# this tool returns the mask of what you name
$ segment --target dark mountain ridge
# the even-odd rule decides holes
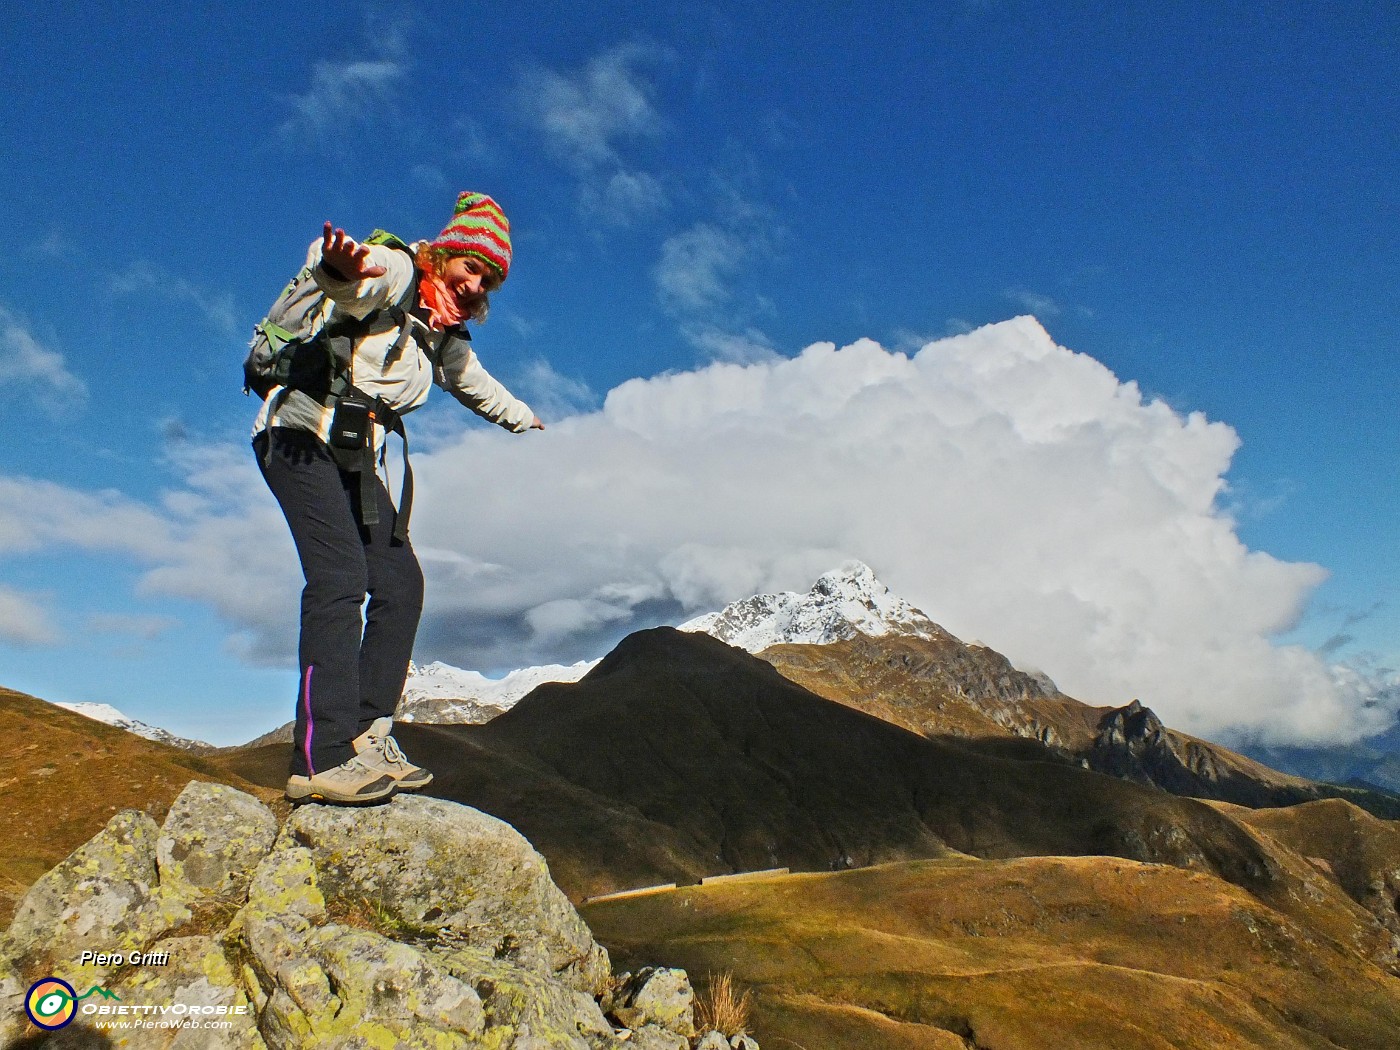
[[[695,880],[704,875],[784,866],[799,870],[823,870],[960,852],[981,857],[1105,854],[1207,870],[1246,887],[1260,887],[1274,877],[1268,855],[1233,823],[1203,804],[1065,764],[1011,760],[924,738],[878,718],[820,698],[786,679],[768,664],[709,637],[660,628],[631,635],[579,684],[541,686],[510,711],[482,726],[399,726],[397,736],[416,758],[438,771],[433,793],[485,809],[515,824],[556,863],[561,884],[574,893],[594,893],[647,882]]]

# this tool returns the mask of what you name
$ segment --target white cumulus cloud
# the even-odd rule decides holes
[[[602,409],[525,439],[474,429],[420,461],[414,535],[431,548],[490,560],[469,565],[428,562],[431,606],[423,637],[435,652],[474,667],[593,656],[624,627],[678,618],[760,590],[799,589],[846,556],[868,560],[891,587],[961,636],[993,646],[1021,664],[1049,672],[1070,694],[1101,705],[1140,698],[1182,729],[1207,734],[1242,728],[1276,739],[1337,737],[1360,732],[1391,713],[1362,709],[1364,690],[1342,682],[1316,654],[1271,641],[1297,620],[1325,570],[1246,549],[1218,501],[1238,438],[1232,428],[1148,399],[1093,359],[1057,346],[1033,318],[1021,318],[929,344],[909,358],[865,340],[843,349],[818,343],[796,358],[729,364],[628,382],[610,392]]]
[[[1230,427],[1149,399],[1093,359],[1058,346],[1034,318],[1024,317],[929,343],[909,356],[864,340],[845,347],[817,343],[795,358],[723,363],[622,383],[602,403],[526,436],[472,424],[415,455],[414,543],[427,574],[429,596],[416,656],[489,672],[597,657],[630,630],[684,619],[760,591],[806,589],[819,574],[851,557],[869,562],[889,586],[962,638],[992,646],[1023,667],[1046,671],[1067,692],[1089,703],[1120,704],[1139,697],[1173,726],[1209,737],[1243,731],[1272,742],[1341,740],[1393,722],[1396,690],[1367,705],[1380,688],[1360,669],[1330,666],[1323,655],[1273,640],[1297,621],[1325,570],[1246,549],[1222,500],[1238,436]],[[145,566],[144,591],[202,601],[218,611],[247,659],[273,664],[294,659],[299,574],[284,524],[245,447],[212,448],[184,442],[173,450],[186,481],[153,508],[125,498],[28,483],[0,495],[0,507],[31,509],[0,514],[0,555],[60,541],[84,548],[125,551]]]

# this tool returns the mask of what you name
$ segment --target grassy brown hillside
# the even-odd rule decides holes
[[[877,638],[861,635],[825,645],[777,645],[758,654],[786,677],[814,693],[933,739],[944,739],[1007,757],[1072,763],[1179,794],[1255,806],[1291,805],[1320,798],[1342,797],[1386,818],[1400,818],[1400,800],[1382,793],[1322,784],[1279,772],[1224,747],[1163,726],[1153,713],[1135,702],[1122,708],[1092,707],[1049,688],[1046,682],[1018,671],[999,653],[946,636],[929,639],[896,635]]]
[[[1016,670],[1003,656],[985,647],[969,645],[948,634],[929,639],[898,635],[875,638],[860,633],[851,638],[823,645],[781,644],[758,653],[788,678],[819,695],[873,714],[925,736],[950,736],[974,739],[1013,736],[1038,740],[1069,751],[1084,751],[1092,745],[1100,718],[1111,709],[1091,707],[1048,688],[1046,683]]]
[[[1061,763],[1014,760],[933,740],[811,694],[760,660],[706,636],[659,629],[632,635],[579,684],[542,686],[505,714],[482,726],[399,725],[395,733],[410,755],[437,774],[429,792],[483,809],[513,823],[547,856],[556,879],[573,898],[661,882],[690,883],[706,875],[778,867],[815,871],[961,853],[987,858],[1045,855],[1113,855],[1212,872],[1286,911],[1310,908],[1309,921],[1333,937],[1360,938],[1356,948],[1375,956],[1389,941],[1368,915],[1303,861],[1283,858],[1272,842],[1204,803]],[[276,786],[285,774],[286,745],[270,745],[228,757],[237,773]]]
[[[42,874],[101,829],[114,812],[128,808],[144,810],[159,820],[189,780],[205,780],[229,784],[280,804],[280,791],[274,792],[233,775],[214,760],[148,740],[21,693],[0,689],[0,810],[7,814],[7,834],[0,838],[0,926],[8,925],[18,898]]]
[[[906,862],[841,873],[800,875],[702,887],[587,905],[583,915],[622,969],[646,961],[686,967],[694,975],[729,972],[755,995],[754,1033],[765,1048],[816,1050],[1166,1050],[1229,1050],[1235,1048],[1390,1050],[1400,1044],[1400,981],[1338,944],[1210,874],[1102,857],[989,860],[956,859]]]
[[[1300,857],[1337,886],[1391,933],[1393,948],[1400,953],[1400,823],[1378,819],[1343,800],[1324,800],[1281,809],[1253,810],[1219,805],[1239,822],[1262,833]]]

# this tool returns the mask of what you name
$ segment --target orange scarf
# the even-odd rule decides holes
[[[423,273],[419,288],[421,305],[430,313],[429,322],[434,329],[445,329],[457,326],[465,319],[465,315],[456,296],[446,287],[440,276],[434,273]]]

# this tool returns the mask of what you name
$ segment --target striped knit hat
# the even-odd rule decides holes
[[[459,195],[452,220],[431,244],[432,248],[448,255],[466,255],[478,257],[494,268],[504,280],[509,269],[512,255],[508,221],[497,203],[488,195],[467,191]]]

